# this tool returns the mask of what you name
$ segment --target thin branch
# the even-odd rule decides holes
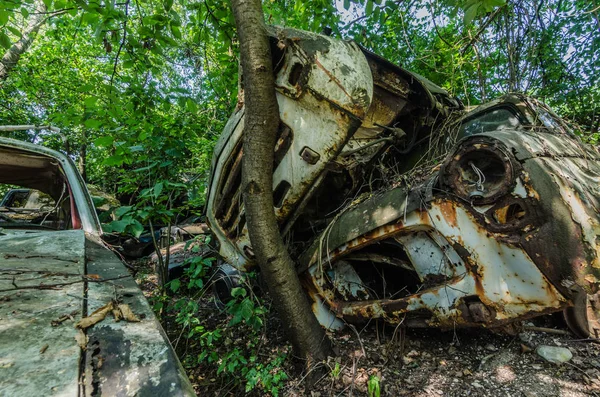
[[[79,7],[73,7],[69,8],[66,8],[58,10],[42,12],[34,12],[29,14],[32,15],[47,15],[50,17],[62,14],[67,12],[68,11],[76,9],[78,10],[82,9]]]
[[[435,31],[437,35],[447,46],[451,48],[453,47],[441,34],[438,29],[437,22],[436,24],[436,19],[433,7],[433,5],[430,1],[430,7],[431,13],[432,19],[431,17],[434,27]]]
[[[465,46],[460,51],[461,55],[464,55],[469,48],[478,40],[480,35],[484,32],[487,27],[497,16],[504,7],[504,6],[497,8],[490,16],[481,26],[479,30]]]
[[[340,30],[344,30],[349,28],[356,23],[368,17],[366,16],[368,15],[363,15],[351,21],[342,27]]]
[[[110,83],[111,88],[113,85],[113,80],[117,70],[118,63],[119,57],[126,40],[127,34],[128,11],[129,7],[130,0],[127,0],[125,4],[125,19],[123,23],[123,36],[115,58],[112,75],[111,74]]]
[[[564,330],[543,327],[529,326],[524,326],[523,329],[524,330],[528,331],[541,332],[559,335],[571,336],[572,334],[571,332]]]

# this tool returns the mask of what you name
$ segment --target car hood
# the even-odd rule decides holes
[[[128,395],[147,396],[167,395],[174,396],[192,396],[194,392],[163,330],[138,286],[120,260],[95,236],[80,230],[54,231],[17,230],[6,228],[0,230],[0,390],[7,395],[16,396],[58,395],[63,396],[117,395],[126,390]],[[106,318],[82,332],[73,326],[77,321],[109,303],[117,301],[127,305],[138,318],[138,322],[117,321],[109,314]]]
[[[9,395],[36,395],[40,390],[75,396],[78,392],[80,349],[75,338],[77,330],[71,326],[52,326],[52,322],[66,315],[80,317],[83,309],[83,282],[78,282],[55,289],[47,289],[50,285],[70,283],[81,279],[85,272],[85,236],[83,231],[32,231],[0,229],[0,388]]]

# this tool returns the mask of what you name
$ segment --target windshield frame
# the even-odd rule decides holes
[[[101,235],[102,231],[97,215],[94,209],[92,200],[87,188],[72,159],[65,155],[57,151],[41,146],[9,138],[0,138],[0,148],[12,149],[38,155],[46,156],[57,162],[61,168],[66,182],[69,188],[75,210],[81,223],[79,228],[90,234]]]
[[[509,102],[502,102],[478,111],[475,109],[472,114],[468,114],[457,122],[456,129],[457,127],[457,137],[459,140],[468,136],[473,136],[482,133],[492,133],[499,130],[499,129],[481,132],[469,135],[461,134],[461,131],[464,125],[478,118],[498,110],[506,110],[512,113],[518,120],[520,124],[516,127],[503,129],[506,130],[523,130],[523,128],[530,124],[527,118],[519,107]]]

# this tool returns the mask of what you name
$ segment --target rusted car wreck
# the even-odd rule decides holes
[[[313,303],[314,312],[324,327],[340,328],[344,322],[378,318],[412,327],[452,327],[469,326],[504,327],[518,320],[563,310],[569,327],[579,336],[599,338],[597,295],[600,276],[599,215],[600,155],[595,148],[582,144],[565,123],[544,104],[521,95],[508,95],[466,113],[461,103],[438,86],[371,53],[356,44],[296,30],[275,28],[271,30],[272,53],[281,121],[275,153],[274,192],[275,211],[289,250],[297,260],[298,272]],[[234,277],[254,265],[240,190],[244,109],[243,104],[231,117],[215,149],[206,218],[219,244],[223,265],[216,292],[225,300]]]
[[[190,396],[195,394],[167,337],[144,296],[122,262],[102,241],[103,234],[88,191],[72,160],[61,153],[37,145],[0,137],[0,193],[6,193],[0,207],[0,394],[10,396],[102,396],[129,395],[146,396],[167,395]],[[115,318],[94,322],[111,310]]]

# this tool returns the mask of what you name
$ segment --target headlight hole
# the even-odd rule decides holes
[[[499,198],[510,191],[514,181],[514,171],[510,158],[497,148],[479,144],[466,147],[454,156],[447,166],[445,174],[446,182],[457,195],[471,202],[481,204],[491,204]]]

